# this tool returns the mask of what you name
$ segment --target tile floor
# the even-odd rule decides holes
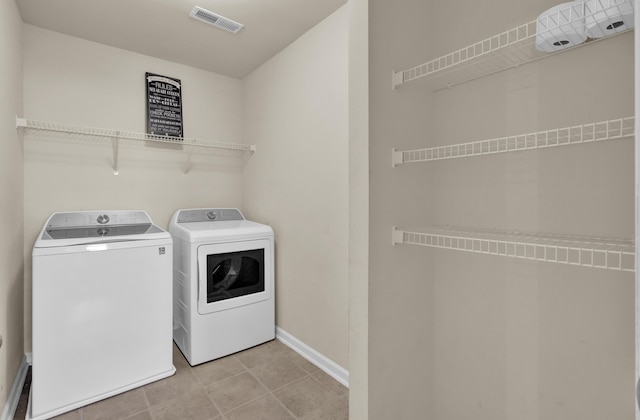
[[[279,341],[275,340],[256,347],[194,367],[190,366],[174,344],[174,364],[177,370],[173,376],[56,417],[57,420],[275,420],[299,419],[310,420],[335,420],[348,419],[348,389]],[[17,412],[15,419],[23,419],[24,415]]]

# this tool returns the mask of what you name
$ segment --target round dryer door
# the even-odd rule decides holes
[[[264,273],[262,269],[264,262],[264,249],[255,249],[257,250],[242,251],[237,253],[223,254],[213,254],[207,256],[207,283],[206,290],[208,303],[264,291],[265,286],[264,281]]]
[[[271,245],[270,241],[265,239],[256,240],[240,242],[204,245],[198,247],[198,312],[202,314],[223,310],[264,300],[270,298],[272,283],[267,276],[272,272]]]

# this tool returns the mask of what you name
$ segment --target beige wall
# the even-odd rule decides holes
[[[430,25],[427,24],[433,2],[414,1],[400,2],[369,1],[370,102],[370,191],[369,338],[369,419],[403,418],[408,419],[432,419],[434,385],[430,380],[433,376],[433,256],[422,249],[391,247],[391,226],[406,223],[410,226],[418,226],[431,218],[432,210],[430,201],[419,198],[433,187],[433,173],[430,167],[393,169],[391,163],[391,149],[407,142],[417,147],[424,142],[424,135],[430,128],[433,98],[423,92],[407,89],[395,91],[391,90],[391,73],[405,64],[423,58],[414,51],[419,48],[424,55],[429,49],[428,38]]]
[[[635,171],[635,178],[636,182],[635,187],[635,215],[636,225],[635,229],[636,257],[637,262],[640,258],[640,166],[640,134],[640,102],[640,31],[634,31],[634,37],[635,81],[635,131],[636,135],[635,144],[635,160],[636,164]],[[640,322],[640,313],[639,309],[640,297],[640,276],[638,270],[636,270],[635,280],[636,286],[635,294],[636,310],[636,318],[635,322],[636,328],[636,338],[635,342],[636,354],[636,398],[639,403],[636,407],[636,419],[640,417],[640,337],[638,333]],[[635,26],[640,28],[640,14],[635,13]]]
[[[25,187],[24,212],[25,238],[24,253],[28,263],[25,281],[26,306],[25,311],[25,350],[30,352],[31,340],[30,298],[31,294],[30,263],[31,251],[36,235],[51,212],[96,209],[145,209],[159,226],[166,227],[173,212],[181,208],[215,206],[241,207],[242,172],[243,160],[251,157],[228,151],[195,151],[191,170],[185,175],[183,171],[187,156],[186,151],[171,148],[124,143],[120,146],[119,175],[114,175],[111,143],[81,141],[77,138],[25,136]],[[197,139],[242,142],[242,81],[25,25],[24,30],[24,116],[29,119],[138,132],[145,132],[145,71],[181,79],[183,87],[183,107],[185,135]]]
[[[368,329],[369,281],[368,283],[369,219],[369,92],[368,0],[350,0],[348,4],[349,16],[349,292],[349,342],[350,420],[365,420],[369,418],[368,411]]]
[[[3,79],[3,93],[0,97],[0,161],[0,217],[3,221],[2,235],[0,239],[0,335],[3,341],[0,351],[0,408],[4,406],[23,357],[23,259],[22,254],[23,232],[23,164],[21,140],[15,128],[15,117],[22,113],[21,25],[21,21],[16,5],[12,0],[0,3],[0,73]]]
[[[349,206],[347,52],[348,8],[344,6],[244,79],[244,141],[258,145],[256,155],[247,163],[243,175],[243,207],[249,218],[271,225],[275,230],[276,252],[276,319],[277,325],[346,369],[348,365],[348,256]]]
[[[408,0],[392,4],[379,0],[370,2],[371,106],[371,174],[370,351],[370,418],[487,419],[632,419],[634,414],[634,279],[633,274],[407,246],[391,247],[390,226],[413,227],[443,225],[562,234],[631,238],[634,233],[634,168],[632,139],[571,147],[391,167],[391,148],[407,149],[457,143],[568,126],[633,115],[633,34],[629,33],[524,66],[435,93],[417,82],[391,90],[391,71],[407,68],[536,18],[556,1],[424,2]]]

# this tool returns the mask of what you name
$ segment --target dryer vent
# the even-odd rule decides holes
[[[195,6],[191,12],[190,17],[231,32],[236,33],[244,27],[244,25],[209,11],[198,6]]]

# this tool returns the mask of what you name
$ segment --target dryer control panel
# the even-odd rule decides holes
[[[177,221],[179,223],[201,222],[222,221],[246,220],[238,209],[226,208],[210,208],[208,209],[197,209],[183,210],[178,214]]]

